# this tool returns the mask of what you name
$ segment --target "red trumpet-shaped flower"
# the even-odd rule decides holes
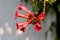
[[[23,10],[24,11],[31,14],[31,10],[30,12],[26,7],[21,4],[19,4],[18,7],[19,10]]]
[[[17,24],[17,29],[18,29],[24,32],[26,27],[27,27],[28,23],[24,22],[22,23],[18,23],[17,21],[16,26]]]
[[[38,21],[34,26],[34,28],[36,31],[40,31],[42,28],[42,27]]]
[[[19,22],[16,23],[17,29],[18,29],[24,32],[27,26],[27,25],[31,23],[31,20],[26,21],[28,22],[17,23]]]
[[[15,19],[18,17],[26,18],[30,18],[28,16],[18,13],[18,10],[16,10]]]
[[[45,16],[45,12],[42,12],[37,18],[37,20],[44,20]]]
[[[20,22],[22,23],[16,22],[17,29],[18,29],[24,24],[26,23],[24,22]]]

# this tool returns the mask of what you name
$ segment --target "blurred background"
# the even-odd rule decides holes
[[[31,25],[28,25],[28,27],[24,33],[16,29],[16,21],[20,21],[19,22],[21,21],[22,22],[26,20],[27,19],[21,19],[23,18],[15,20],[14,18],[16,9],[18,8],[18,4],[23,4],[23,5],[27,7],[25,8],[28,8],[31,12],[32,10],[32,15],[35,11],[39,11],[37,12],[41,13],[43,9],[43,0],[0,0],[0,40],[57,40],[56,37],[57,39],[56,32],[56,17],[55,4],[56,0],[49,0],[51,1],[47,0],[45,1],[47,1],[46,6],[46,16],[44,20],[44,21],[41,22],[41,24],[43,27],[43,29],[41,31],[37,32],[34,30],[33,25],[29,24]],[[59,12],[60,10],[60,4],[58,5],[57,5]],[[20,13],[25,14],[27,13],[23,11],[19,11],[21,12]]]

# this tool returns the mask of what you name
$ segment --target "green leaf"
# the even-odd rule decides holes
[[[46,13],[48,13],[50,8],[51,8],[51,4],[50,6],[49,2],[46,2]]]
[[[51,33],[53,30],[53,26],[51,26],[50,29]]]
[[[52,4],[57,0],[48,0],[47,2],[51,3],[50,4],[50,5],[54,5]]]
[[[48,31],[46,31],[45,34],[46,40],[47,40]]]
[[[32,8],[33,12],[37,11],[36,7],[33,6]]]
[[[58,11],[60,12],[60,2],[57,7],[58,7]]]
[[[51,32],[56,28],[56,23],[54,22],[52,22],[50,28],[49,28]]]
[[[34,3],[32,0],[32,8],[33,12],[37,11],[38,7],[38,2],[35,0],[34,1]]]

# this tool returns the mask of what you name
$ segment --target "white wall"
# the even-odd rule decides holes
[[[55,20],[56,17],[55,17],[55,15],[53,16],[53,15],[50,15],[48,14],[47,17],[45,18],[45,22],[43,22],[41,23],[43,27],[43,29],[40,32],[37,32],[33,29],[33,26],[31,25],[29,25],[27,29],[26,32],[22,33],[17,31],[17,29],[16,29],[16,25],[15,25],[16,21],[25,21],[26,19],[24,19],[22,20],[22,19],[18,19],[18,20],[16,20],[14,19],[15,12],[19,3],[20,4],[21,3],[25,5],[27,8],[32,11],[32,9],[31,6],[27,4],[27,5],[21,2],[20,0],[0,0],[0,40],[45,40],[45,34],[44,34],[46,30],[49,28],[48,26],[50,25],[50,23],[52,20]],[[48,37],[48,40],[51,40],[50,36]],[[25,12],[21,11],[21,13],[25,14]],[[52,16],[50,17],[50,16]],[[49,35],[49,34],[48,34]]]

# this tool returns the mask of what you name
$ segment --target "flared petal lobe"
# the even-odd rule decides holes
[[[42,12],[37,18],[37,20],[44,20],[45,16],[45,12]]]
[[[34,26],[34,28],[36,31],[40,31],[42,28],[42,27],[38,21]]]
[[[25,22],[19,23],[17,22],[16,24],[18,30],[19,28],[19,30],[24,32],[28,24],[28,22]]]
[[[26,7],[21,4],[19,4],[18,7],[19,10],[23,10],[24,11],[31,14],[31,10],[30,12]]]

